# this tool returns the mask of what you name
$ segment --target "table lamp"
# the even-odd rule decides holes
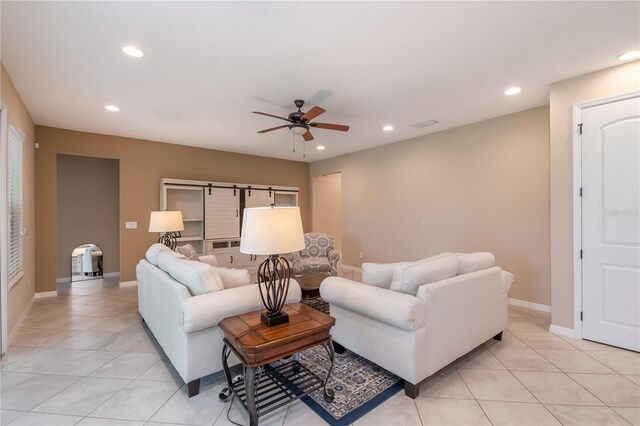
[[[261,297],[266,310],[261,316],[261,322],[268,326],[272,326],[289,322],[289,317],[282,309],[286,301],[288,292],[291,272],[289,261],[280,255],[302,250],[305,246],[301,217],[299,207],[267,207],[263,208],[246,208],[244,211],[241,238],[240,253],[269,256],[258,267],[258,284]]]
[[[164,244],[174,251],[177,245],[177,241],[173,233],[185,230],[181,211],[152,211],[151,213],[149,227],[149,232],[159,232],[163,233],[158,240],[158,243]]]

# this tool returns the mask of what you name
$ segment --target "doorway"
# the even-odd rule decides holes
[[[103,253],[100,247],[95,244],[90,243],[88,244],[82,244],[75,248],[71,255],[71,282],[75,282],[96,279],[101,279],[103,276]]]
[[[334,173],[326,175],[316,176],[313,179],[312,216],[312,228],[313,232],[325,233],[334,237],[334,248],[338,253],[342,253],[342,189],[341,173]]]
[[[580,158],[578,166],[581,172],[580,201],[578,212],[581,216],[579,274],[581,281],[576,287],[581,287],[580,301],[581,334],[583,338],[640,352],[640,112],[640,98],[637,94],[625,98],[583,105],[578,109]]]
[[[56,252],[57,270],[57,284],[65,287],[78,281],[86,281],[93,278],[114,277],[119,276],[119,240],[119,160],[58,154],[57,159],[57,248]]]

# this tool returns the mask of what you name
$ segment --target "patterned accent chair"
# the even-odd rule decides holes
[[[305,271],[326,272],[333,276],[337,276],[337,264],[341,255],[334,250],[334,237],[321,233],[304,233],[305,247],[302,251],[291,254],[290,259],[293,264],[293,270],[296,275],[300,275]]]

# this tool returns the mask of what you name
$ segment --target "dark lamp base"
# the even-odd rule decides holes
[[[289,322],[289,317],[287,313],[282,311],[272,314],[267,314],[266,312],[261,314],[261,322],[267,326],[271,327]]]

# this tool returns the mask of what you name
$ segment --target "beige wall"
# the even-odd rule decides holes
[[[0,89],[0,96],[8,111],[9,120],[25,137],[23,148],[23,223],[27,230],[23,243],[23,269],[25,274],[19,282],[9,291],[7,303],[8,333],[11,334],[18,320],[33,297],[35,278],[35,263],[34,259],[35,247],[34,182],[34,124],[13,83],[4,65],[0,65],[1,70]]]
[[[58,154],[57,162],[57,278],[71,277],[71,253],[80,244],[91,243],[98,245],[103,252],[103,273],[119,272],[119,160],[90,157],[74,156]]]
[[[336,172],[342,172],[342,243],[343,265],[359,266],[364,261],[387,262],[422,258],[442,252],[492,251],[496,256],[498,265],[516,274],[516,280],[509,297],[547,305],[550,303],[549,270],[549,108],[545,106],[409,140],[311,164],[311,177]],[[358,258],[362,250],[364,259]]]
[[[307,163],[274,159],[135,139],[67,130],[41,126],[36,126],[36,140],[41,146],[36,152],[36,223],[38,235],[36,250],[37,267],[36,288],[38,292],[54,290],[56,278],[56,154],[65,154],[120,159],[120,269],[122,281],[135,280],[135,266],[144,256],[146,249],[157,240],[157,234],[148,233],[149,213],[159,208],[159,180],[164,177],[185,179],[292,186],[300,187],[299,201],[304,227],[308,230],[309,220],[309,167]],[[125,221],[138,221],[138,228],[134,230],[125,229]]]
[[[342,216],[341,193],[341,173],[332,173],[332,174],[313,177],[312,188],[312,230],[315,232],[325,233],[334,237],[334,247],[336,251],[341,252],[341,239],[342,231],[341,220]]]
[[[550,245],[551,259],[552,325],[574,329],[574,307],[573,264],[574,258],[573,235],[573,138],[575,130],[573,119],[573,104],[629,93],[640,90],[640,60],[555,83],[550,88],[550,224],[551,234]]]

